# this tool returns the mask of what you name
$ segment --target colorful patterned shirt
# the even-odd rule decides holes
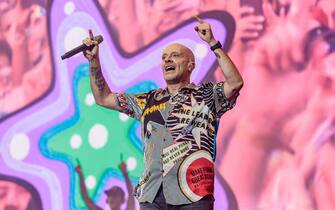
[[[144,171],[135,189],[135,195],[140,202],[153,202],[155,196],[161,185],[163,185],[163,191],[167,204],[176,205],[186,204],[198,201],[204,196],[214,193],[214,167],[213,162],[215,154],[215,139],[217,124],[222,114],[231,109],[235,104],[238,93],[228,99],[224,94],[223,88],[224,82],[215,84],[211,83],[207,83],[197,86],[192,83],[187,86],[180,89],[176,95],[170,95],[167,89],[163,89],[153,90],[147,93],[135,95],[122,93],[117,95],[118,100],[123,113],[141,121],[142,135],[142,142],[144,154]]]

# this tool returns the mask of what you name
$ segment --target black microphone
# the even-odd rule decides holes
[[[94,46],[95,45],[87,46],[84,44],[81,45],[67,52],[61,56],[62,61],[63,60],[67,58],[71,57],[78,53],[83,52],[81,51],[92,50]],[[103,37],[100,35],[96,36],[93,39],[98,42],[99,45],[103,40]]]

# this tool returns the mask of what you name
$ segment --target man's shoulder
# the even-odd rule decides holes
[[[197,89],[203,90],[206,89],[213,89],[215,85],[215,83],[213,82],[204,82],[200,84],[197,86]]]

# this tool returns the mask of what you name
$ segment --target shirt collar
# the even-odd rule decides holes
[[[180,92],[186,89],[196,89],[196,87],[197,87],[194,83],[195,82],[190,83],[185,86],[182,87],[177,91]],[[171,95],[170,94],[167,87],[162,90],[162,94],[166,95],[165,94]]]
[[[163,99],[161,98],[169,97],[171,96],[169,92],[167,87],[163,89],[161,88],[158,89],[155,94],[155,99],[158,100]],[[190,83],[183,87],[178,90],[178,93],[184,92],[186,90],[193,90],[197,88],[197,87],[193,82],[191,83]]]

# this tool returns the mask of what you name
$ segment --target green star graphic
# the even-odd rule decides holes
[[[85,182],[90,196],[96,201],[103,191],[108,179],[112,176],[122,180],[122,176],[119,167],[121,157],[127,163],[128,173],[132,180],[136,182],[143,170],[143,158],[139,141],[134,141],[134,136],[138,140],[139,138],[136,132],[139,122],[119,112],[107,109],[100,106],[95,103],[91,90],[88,74],[88,65],[82,65],[77,68],[74,78],[73,87],[75,106],[75,113],[73,117],[48,130],[44,137],[48,139],[46,144],[47,152],[47,156],[65,162],[70,168],[71,186],[75,185],[71,192],[75,194],[75,199],[76,207],[83,207],[84,203],[80,194],[79,181],[79,177],[75,173],[74,168],[77,164],[75,160],[79,159],[85,178]],[[138,93],[145,92],[157,87],[151,82],[143,82],[124,92]]]

